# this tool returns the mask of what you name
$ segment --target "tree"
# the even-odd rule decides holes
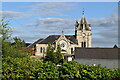
[[[7,53],[7,50],[6,48],[11,48],[9,47],[11,43],[10,42],[8,39],[9,39],[11,35],[10,31],[11,33],[11,28],[8,26],[9,22],[9,20],[5,20],[5,17],[1,19],[0,22],[0,36],[1,34],[0,41],[1,39],[0,43],[1,41],[0,46],[0,47],[2,51],[3,56],[5,53],[7,55],[6,51]]]
[[[0,27],[0,35],[2,36],[1,39],[2,37],[2,42],[4,42],[8,40],[10,38],[11,34],[11,29],[8,25],[10,20],[5,20],[5,18],[2,18],[0,21],[1,22]]]
[[[14,38],[14,40],[16,44],[14,45],[13,46],[10,40],[11,36],[11,29],[9,26],[8,28],[9,20],[5,20],[5,18],[4,18],[0,20],[1,24],[0,25],[0,35],[3,37],[0,37],[0,39],[2,43],[0,44],[0,48],[2,48],[2,53],[3,57],[8,57],[6,56],[15,57],[26,57],[28,54],[20,50],[22,46],[22,44],[25,42],[23,41],[19,38]],[[21,45],[18,45],[19,44]]]
[[[53,51],[54,53],[52,45],[50,44],[49,43],[46,51],[45,61],[53,61],[54,56],[53,58]]]
[[[25,47],[25,41],[20,39],[21,38],[15,37],[13,39],[14,41],[13,45],[15,48],[22,49],[20,48]]]
[[[44,60],[46,61],[50,61],[56,64],[58,64],[63,58],[63,53],[62,55],[60,46],[57,46],[57,50],[55,52],[51,44],[49,44],[46,51],[46,55]]]
[[[117,48],[119,47],[115,44],[113,48]]]
[[[54,61],[57,65],[57,63],[61,63],[60,62],[63,58],[64,56],[61,52],[61,48],[58,44],[57,49],[54,53],[55,57],[54,55],[55,59],[55,61]]]

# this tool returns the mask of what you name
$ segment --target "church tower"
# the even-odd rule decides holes
[[[83,11],[82,15],[83,14],[81,19],[80,22],[76,21],[75,28],[75,36],[78,41],[79,48],[80,47],[91,47],[92,34],[91,29],[91,25],[87,23],[86,18],[84,16],[84,9]]]

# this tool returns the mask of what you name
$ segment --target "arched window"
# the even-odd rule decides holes
[[[45,47],[43,47],[43,53],[45,53]]]
[[[71,54],[75,53],[74,52],[72,47],[71,50]]]
[[[40,48],[40,53],[42,53],[42,49],[43,50],[41,46]]]

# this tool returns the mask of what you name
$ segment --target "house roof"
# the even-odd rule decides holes
[[[120,50],[120,48],[80,48],[76,47],[75,50],[75,59],[118,59],[118,56],[120,56],[120,54],[118,54],[118,50]]]
[[[58,38],[62,35],[51,35],[49,36],[45,39],[38,43],[41,44],[55,44],[55,41],[59,39]],[[74,35],[65,35],[65,36],[69,41],[70,39],[70,43],[73,44],[77,44],[77,40],[75,39]]]

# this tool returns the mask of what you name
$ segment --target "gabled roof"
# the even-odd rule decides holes
[[[51,35],[49,36],[39,43],[40,44],[54,44],[56,40],[61,36],[59,35]]]
[[[33,48],[35,45],[45,39],[40,39],[36,41],[28,46],[26,47],[30,48]]]
[[[38,43],[41,44],[55,44],[55,41],[59,39],[58,38],[62,35],[51,35],[49,36],[45,39]],[[74,35],[65,35],[65,36],[69,41],[70,39],[70,43],[73,44],[77,44],[77,40],[75,39]]]
[[[65,36],[69,41],[70,39],[70,43],[73,44],[78,44],[78,42],[75,38],[74,35],[65,35]]]

